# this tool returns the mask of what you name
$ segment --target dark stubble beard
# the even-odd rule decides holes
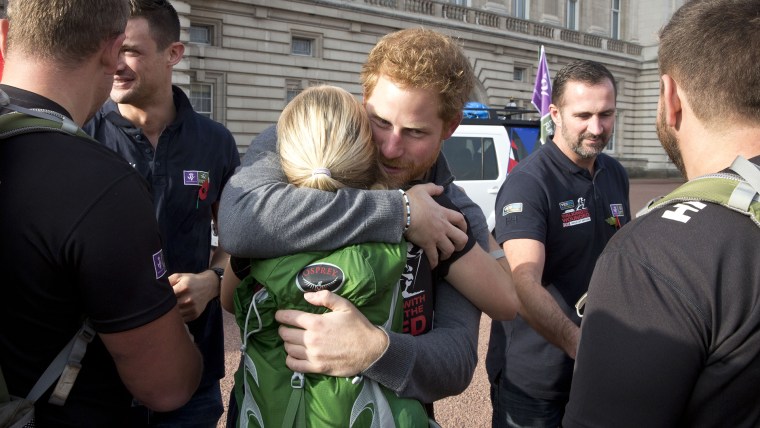
[[[677,168],[684,178],[688,180],[682,155],[680,151],[679,142],[677,137],[673,133],[666,123],[666,113],[663,107],[659,114],[656,128],[658,137],[666,153],[671,161]]]
[[[592,134],[586,133],[581,134],[577,139],[574,139],[564,127],[561,130],[564,140],[571,150],[575,153],[582,159],[592,159],[599,155],[602,152],[609,142],[610,136],[612,134],[603,134],[596,136]],[[592,139],[595,137],[601,141],[601,145],[588,148],[583,146],[583,141],[586,139]]]

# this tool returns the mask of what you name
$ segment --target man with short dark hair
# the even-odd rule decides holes
[[[612,235],[630,219],[628,178],[624,169],[617,161],[602,152],[612,137],[614,130],[617,92],[614,78],[604,65],[592,61],[580,60],[566,65],[555,75],[550,110],[556,133],[541,149],[524,160],[510,173],[497,195],[495,238],[503,246],[522,306],[519,316],[513,321],[493,322],[486,365],[492,386],[493,422],[494,427],[558,427],[568,398],[580,322],[573,307],[586,290],[596,259]]]
[[[87,348],[76,380],[63,406],[48,402],[53,386],[35,402],[36,426],[76,427],[89,426],[128,427],[140,426],[130,418],[133,398],[155,410],[168,411],[184,405],[196,389],[201,376],[202,360],[183,324],[175,297],[167,281],[160,236],[151,208],[150,194],[143,179],[120,157],[89,138],[62,133],[37,131],[0,139],[0,267],[3,273],[0,291],[0,362],[10,393],[24,398],[87,317],[98,334]],[[6,61],[1,90],[8,94],[12,105],[41,110],[80,126],[102,105],[110,90],[129,12],[124,0],[12,0],[8,6],[8,20],[0,21],[0,41]]]
[[[563,427],[760,427],[760,260],[758,223],[736,206],[731,209],[715,203],[692,198],[665,202],[627,226],[611,240],[600,257],[590,283],[574,379]],[[689,181],[675,192],[713,180],[704,175],[719,173],[721,180],[736,174],[760,176],[760,49],[760,0],[694,0],[684,3],[660,32],[658,53],[660,81],[657,128],[658,137],[671,160]],[[744,187],[741,199],[759,201],[760,180],[756,179],[749,191]],[[746,161],[733,165],[739,155]]]
[[[218,297],[222,275],[228,256],[221,248],[211,249],[211,222],[215,219],[222,188],[239,164],[239,156],[233,136],[224,126],[195,112],[184,92],[172,83],[172,68],[183,58],[184,46],[180,41],[180,22],[176,11],[168,0],[130,0],[131,13],[113,82],[111,97],[85,129],[98,140],[124,157],[151,185],[155,214],[164,242],[169,279],[179,302],[180,311],[204,358],[204,373],[199,389],[184,407],[170,413],[155,413],[151,415],[151,424],[155,426],[183,426],[214,427],[224,410],[219,382],[224,376],[224,338],[221,308]]]

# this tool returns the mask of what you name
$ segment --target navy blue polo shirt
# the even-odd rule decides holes
[[[603,248],[619,227],[630,221],[629,184],[625,170],[616,160],[604,154],[597,155],[593,177],[588,170],[576,165],[550,140],[538,151],[519,163],[508,176],[497,196],[495,238],[500,244],[511,239],[533,239],[545,244],[546,256],[542,280],[543,285],[553,284],[571,308],[587,289],[595,263]]]
[[[233,136],[224,126],[195,112],[186,95],[180,88],[173,86],[173,98],[177,113],[176,118],[162,133],[155,149],[142,131],[120,115],[117,104],[108,100],[84,129],[96,139],[125,158],[150,184],[155,212],[161,234],[168,273],[198,273],[208,269],[210,260],[212,208],[220,199],[222,189],[240,163],[238,151]],[[198,319],[187,324],[204,357],[204,373],[202,385],[224,376],[224,349],[221,310],[218,299],[213,299]]]
[[[628,179],[624,169],[616,160],[602,153],[596,157],[593,177],[586,168],[579,167],[563,154],[553,141],[549,140],[542,148],[519,163],[506,179],[497,196],[495,238],[500,244],[511,239],[533,239],[545,244],[545,260],[542,282],[564,313],[576,324],[581,323],[573,308],[576,302],[587,289],[596,261],[606,244],[620,226],[625,225],[630,219]],[[534,397],[548,400],[567,399],[570,388],[574,362],[560,349],[549,343],[519,316],[514,321],[493,323],[486,365],[492,379],[501,375],[505,376],[505,381]]]

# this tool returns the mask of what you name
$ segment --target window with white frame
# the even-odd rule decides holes
[[[224,72],[201,70],[194,70],[190,72],[190,81],[187,87],[187,94],[192,106],[195,111],[204,116],[208,117],[217,122],[224,124],[226,119],[226,75]]]
[[[201,115],[214,119],[214,88],[213,84],[207,83],[194,83],[190,85],[190,91],[189,98],[194,110]]]
[[[220,46],[222,29],[223,24],[222,20],[198,16],[192,19],[188,28],[188,40],[190,44],[216,46]]]
[[[528,13],[529,5],[529,0],[512,0],[512,15],[517,18],[522,19],[529,19]]]
[[[611,0],[611,39],[620,39],[620,0]]]
[[[300,79],[286,79],[286,89],[285,100],[286,104],[290,102],[294,98],[301,92],[303,91],[302,82]]]
[[[295,55],[304,56],[314,56],[314,39],[302,37],[298,37],[294,36],[291,41],[291,54]]]
[[[603,151],[609,153],[616,153],[616,140],[618,139],[617,135],[622,135],[622,130],[621,126],[623,113],[619,110],[616,110],[615,117],[614,122],[615,120],[615,125],[614,131],[607,145]]]
[[[300,56],[318,58],[322,57],[323,34],[293,29],[291,32],[290,54],[296,56]]]
[[[524,82],[526,73],[526,68],[522,67],[515,66],[513,69],[513,81]]]
[[[567,4],[566,25],[568,29],[578,31],[579,29],[579,0],[568,0]]]
[[[191,23],[189,30],[189,39],[190,43],[209,45],[213,45],[213,27],[208,25],[203,25],[199,24]]]
[[[285,101],[287,105],[290,101],[294,98],[307,87],[317,86],[324,85],[324,81],[318,80],[296,79],[285,79]]]
[[[449,3],[460,6],[468,6],[467,4],[467,0],[449,0]]]

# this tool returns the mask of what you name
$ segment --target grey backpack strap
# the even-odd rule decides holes
[[[96,334],[88,318],[84,323],[77,333],[58,354],[42,375],[37,382],[32,388],[26,398],[30,401],[34,402],[59,378],[58,384],[50,398],[49,403],[63,406],[81,367],[81,361],[84,356],[88,345]]]
[[[752,163],[740,156],[737,156],[730,168],[746,181],[740,183],[732,193],[728,203],[729,206],[745,211],[749,210],[749,206],[760,192],[760,170]]]

